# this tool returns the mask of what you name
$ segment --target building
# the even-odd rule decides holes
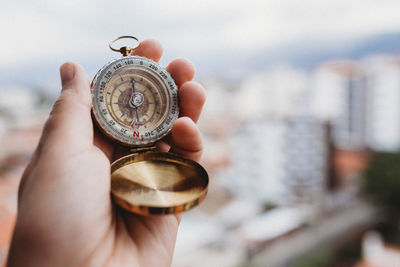
[[[326,191],[329,165],[329,145],[327,141],[327,127],[319,121],[309,117],[294,117],[286,119],[266,118],[255,119],[242,123],[240,128],[235,132],[231,140],[231,165],[220,182],[236,195],[255,200],[263,203],[288,204],[302,202],[308,202],[321,199]]]
[[[363,150],[367,146],[366,133],[367,129],[366,122],[366,112],[367,108],[366,101],[367,94],[366,87],[366,80],[362,69],[357,62],[349,61],[336,61],[326,63],[319,67],[315,72],[312,81],[311,104],[312,114],[319,119],[330,122],[332,126],[332,136],[335,147],[348,150]]]
[[[368,94],[367,97],[367,141],[370,148],[375,151],[395,151],[400,149],[400,62],[400,58],[394,57],[375,56],[365,59],[362,63],[365,74],[366,72]]]
[[[370,231],[366,233],[363,238],[362,243],[362,260],[354,267],[387,267],[400,266],[400,248],[398,247],[389,245],[384,243],[382,237],[378,233]]]

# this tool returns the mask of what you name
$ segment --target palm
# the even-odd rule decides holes
[[[104,163],[108,161],[107,155],[113,155],[113,158],[119,158],[121,151],[117,151],[107,143],[98,143],[89,152],[87,159],[87,166],[90,166],[94,177],[99,173],[99,166],[107,166],[101,171],[101,177],[98,179],[106,182],[102,185],[102,190],[98,190],[97,200],[93,198],[90,200],[98,204],[96,208],[95,214],[91,216],[91,220],[85,221],[78,227],[88,229],[87,233],[91,234],[96,233],[96,237],[90,236],[81,236],[85,240],[93,240],[92,244],[93,250],[91,254],[94,258],[89,260],[101,264],[110,263],[120,266],[134,262],[139,266],[161,266],[166,265],[170,262],[174,247],[176,233],[180,219],[180,215],[158,216],[152,216],[144,217],[131,214],[111,204],[108,198],[104,198],[104,194],[109,194],[109,165]],[[102,246],[98,247],[96,240],[103,240]],[[81,214],[88,212],[95,212],[88,210],[81,210]],[[103,218],[109,218],[105,221]]]
[[[73,210],[74,214],[69,213],[68,216],[79,218],[85,218],[85,220],[76,220],[74,226],[70,225],[72,230],[79,229],[80,234],[72,232],[65,232],[65,239],[69,240],[68,246],[74,250],[70,252],[71,256],[80,262],[89,262],[97,266],[107,263],[117,266],[123,266],[136,262],[137,266],[159,266],[168,265],[171,259],[179,218],[173,215],[165,216],[142,217],[129,214],[113,205],[109,198],[109,184],[109,169],[108,160],[103,151],[94,146],[91,150],[75,159],[86,166],[85,175],[97,178],[89,182],[93,184],[76,188],[73,194],[80,194],[88,198],[82,199],[78,209]],[[86,191],[88,187],[98,189],[89,195]],[[79,237],[70,241],[70,235]],[[81,180],[79,173],[74,179]],[[82,249],[81,243],[85,243],[85,249]],[[63,192],[68,196],[71,192]],[[72,165],[77,166],[73,161]]]

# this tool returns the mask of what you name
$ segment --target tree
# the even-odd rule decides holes
[[[375,152],[373,155],[369,165],[365,171],[363,177],[363,190],[367,197],[378,204],[395,209],[398,212],[400,212],[400,152],[392,153]]]

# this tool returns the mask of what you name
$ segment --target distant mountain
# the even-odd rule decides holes
[[[355,44],[353,48],[349,52],[348,56],[352,58],[360,58],[370,54],[377,53],[400,54],[400,33],[385,33],[387,34],[382,34],[371,36],[362,40]]]
[[[252,73],[263,71],[278,65],[287,65],[311,70],[320,64],[325,61],[337,59],[359,59],[372,54],[400,54],[400,32],[387,33],[367,36],[362,38],[346,39],[334,39],[315,37],[290,43],[280,45],[272,49],[268,48],[250,51],[246,53],[237,53],[233,54],[229,51],[221,51],[214,55],[209,55],[206,57],[202,55],[196,58],[194,62],[198,68],[197,69],[202,71],[202,77],[213,76],[227,79],[236,82],[240,81],[243,77]]]
[[[362,38],[350,40],[341,40],[317,37],[309,38],[305,40],[285,44],[272,48],[255,50],[244,53],[240,53],[232,54],[232,52],[222,48],[212,54],[205,55],[201,54],[187,55],[195,63],[197,71],[197,79],[211,76],[228,79],[232,81],[240,81],[246,74],[262,71],[278,64],[285,64],[301,68],[312,69],[323,62],[328,60],[339,59],[337,58],[359,59],[368,55],[380,53],[389,54],[400,54],[400,32],[388,33],[373,35]],[[42,61],[40,66],[25,66],[21,68],[0,68],[0,87],[9,84],[15,84],[30,87],[42,87],[45,83],[58,90],[59,85],[58,68],[61,63],[50,59],[47,61]],[[99,58],[93,59],[87,58],[80,61],[83,66],[88,70],[90,78],[105,61]]]
[[[318,40],[318,39],[303,41],[285,46],[277,49],[271,53],[264,51],[264,56],[256,61],[258,65],[266,64],[267,65],[280,63],[284,63],[298,67],[309,68],[313,68],[325,61],[341,58],[354,59],[359,59],[372,54],[400,54],[400,32],[396,32],[394,33],[388,33],[369,36],[361,39],[348,41],[344,40],[342,41]]]

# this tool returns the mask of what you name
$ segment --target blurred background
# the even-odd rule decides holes
[[[400,82],[400,2],[393,0],[247,0],[231,1],[191,0],[107,1],[103,0],[25,1],[5,1],[0,11],[0,264],[5,261],[16,214],[16,194],[19,180],[40,135],[41,128],[60,89],[59,66],[66,61],[75,61],[84,66],[91,78],[106,63],[119,55],[108,50],[108,42],[121,35],[134,35],[141,39],[156,38],[163,44],[164,52],[161,64],[165,66],[176,57],[189,58],[196,66],[196,77],[207,89],[208,99],[199,125],[205,140],[205,151],[202,164],[208,169],[211,181],[208,197],[202,205],[184,215],[177,241],[173,267],[222,266],[237,267],[278,266],[400,266]]]

